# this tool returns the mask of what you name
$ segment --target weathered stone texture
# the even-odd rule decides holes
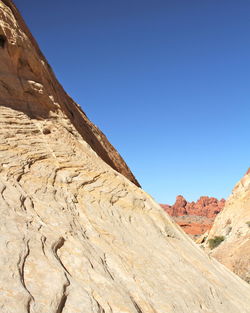
[[[248,170],[244,177],[237,183],[231,195],[226,202],[225,208],[221,212],[216,218],[208,237],[206,243],[207,250],[209,251],[209,240],[214,238],[217,236],[223,236],[224,240],[220,245],[211,251],[211,255],[212,255],[246,281],[250,283],[250,171]]]
[[[28,30],[23,20],[14,6],[12,1],[6,0],[0,2],[1,9],[0,14],[0,35],[7,37],[6,45],[5,49],[1,49],[0,90],[0,95],[1,105],[25,112],[31,119],[42,119],[49,118],[58,119],[65,117],[78,133],[105,162],[128,178],[138,186],[139,184],[119,154],[109,142],[105,136],[87,117],[80,107],[69,97],[55,78],[54,73],[39,49],[34,39]]]
[[[0,49],[0,243],[0,313],[185,313],[249,313],[250,301],[250,290],[247,284],[216,261],[211,259],[188,238],[170,219],[153,199],[129,180],[113,169],[101,159],[95,145],[89,143],[78,121],[85,121],[90,135],[103,145],[103,137],[97,132],[74,102],[68,98],[55,79],[47,64],[28,35],[17,12],[11,9],[10,1],[0,1],[0,33],[7,35],[7,45]]]

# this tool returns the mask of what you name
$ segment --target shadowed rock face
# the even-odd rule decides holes
[[[217,214],[221,211],[225,204],[225,200],[223,199],[219,200],[213,197],[202,196],[195,202],[187,202],[183,196],[180,195],[176,197],[176,201],[174,205],[165,205],[161,204],[161,206],[173,219],[178,225],[182,227],[185,232],[195,239],[210,230]]]
[[[213,226],[210,232],[205,245],[208,252],[210,251],[209,246],[209,240],[213,240],[216,236],[220,236],[224,237],[224,241],[210,252],[212,256],[213,256],[250,284],[250,170],[248,170],[244,177],[237,183],[231,195],[226,202],[224,209],[221,212],[216,218]]]
[[[82,137],[103,160],[113,168],[122,174],[138,186],[139,184],[120,155],[108,141],[104,134],[90,121],[81,109],[65,92],[56,79],[53,72],[19,14],[12,1],[6,0],[1,2],[6,5],[2,7],[2,22],[0,31],[0,35],[6,37],[5,49],[1,48],[0,91],[0,95],[1,105],[23,112],[32,119],[40,120],[50,118],[56,119],[61,117],[61,112],[67,117],[69,121]],[[16,18],[17,23],[10,26],[11,19],[11,15]]]
[[[75,312],[112,313],[233,313],[237,312],[248,313],[250,305],[250,290],[247,284],[216,261],[211,259],[188,238],[170,219],[150,196],[107,164],[95,149],[95,145],[90,145],[78,121],[85,122],[91,138],[97,138],[103,148],[103,138],[71,99],[64,93],[28,32],[16,10],[9,1],[0,1],[0,33],[6,36],[7,42],[0,52],[0,128],[0,284],[1,288],[0,299],[1,313],[71,313]]]

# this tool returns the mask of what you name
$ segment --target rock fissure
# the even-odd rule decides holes
[[[135,308],[137,313],[144,313],[141,309],[137,302],[131,297],[130,298]]]
[[[67,282],[63,285],[61,298],[59,302],[58,307],[56,310],[56,313],[62,313],[65,307],[68,295],[67,291],[69,286],[70,286],[70,281],[67,276],[67,274],[65,274],[66,281]]]
[[[71,275],[62,262],[59,256],[58,255],[58,250],[62,248],[65,242],[65,239],[62,237],[60,237],[52,246],[52,250],[54,255],[58,261],[60,265],[61,265],[65,272],[71,276]]]
[[[17,265],[20,279],[22,285],[26,291],[28,295],[28,298],[26,304],[27,308],[27,312],[30,313],[31,303],[34,302],[34,298],[27,286],[25,280],[25,264],[28,257],[30,253],[29,242],[30,241],[24,238],[23,241],[24,245],[24,249],[19,257],[19,260]]]
[[[101,257],[101,262],[106,273],[108,273],[108,274],[113,281],[114,279],[114,278],[109,269],[107,263],[106,256],[105,253],[102,259]]]

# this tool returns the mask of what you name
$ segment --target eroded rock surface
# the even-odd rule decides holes
[[[215,248],[210,252],[213,256],[246,281],[250,283],[250,170],[248,170],[244,177],[237,183],[231,195],[226,202],[225,207],[217,217],[207,239],[206,244],[207,249],[209,252],[209,240],[213,240],[217,237],[222,237],[223,241]]]
[[[6,0],[1,2],[0,23],[0,36],[6,37],[5,47],[0,49],[1,57],[0,83],[1,105],[25,112],[32,119],[45,119],[49,117],[54,119],[61,118],[67,118],[65,126],[70,130],[72,125],[81,136],[102,159],[113,168],[121,173],[126,177],[139,186],[139,184],[119,154],[109,142],[105,136],[87,117],[81,109],[65,92],[56,79],[51,68],[47,62],[14,5],[12,1]]]
[[[85,120],[90,138],[96,138],[103,148],[103,138],[90,123],[74,102],[65,95],[25,27],[18,13],[9,0],[0,1],[0,32],[6,36],[7,42],[0,50],[0,197],[0,313],[167,313],[249,313],[250,301],[250,290],[247,284],[216,261],[211,259],[180,230],[153,200],[150,196],[102,160],[95,144],[91,145],[84,134]]]

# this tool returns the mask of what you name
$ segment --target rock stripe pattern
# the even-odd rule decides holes
[[[8,41],[0,51],[0,236],[0,313],[185,313],[250,313],[250,290],[247,284],[215,260],[209,257],[187,237],[150,196],[104,161],[79,130],[73,117],[68,113],[71,109],[74,115],[78,109],[74,103],[68,100],[27,31],[17,10],[11,1],[0,1],[0,34]],[[96,131],[90,127],[88,131]]]

